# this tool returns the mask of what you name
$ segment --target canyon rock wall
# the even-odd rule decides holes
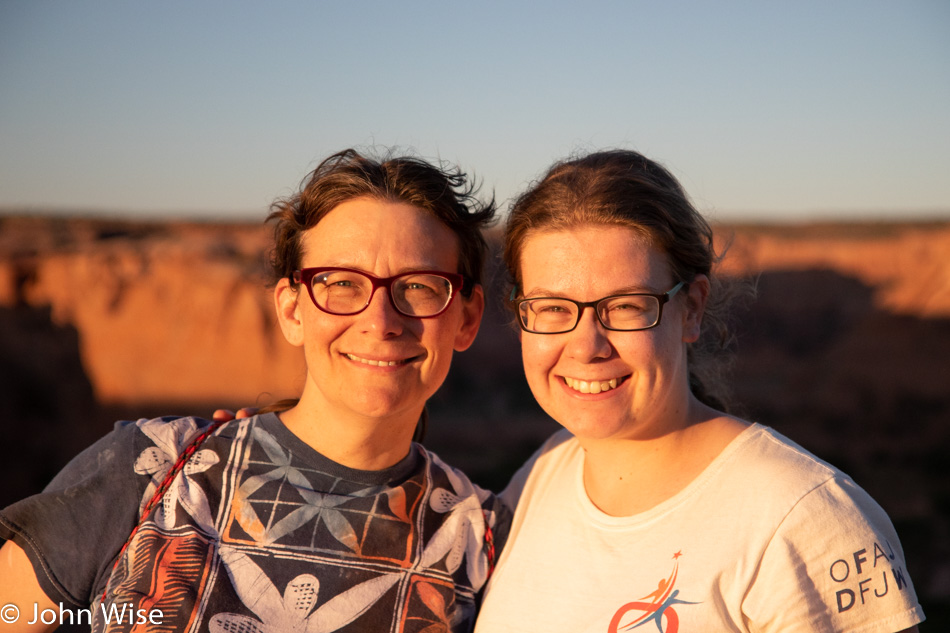
[[[794,271],[827,270],[859,281],[873,290],[875,307],[889,312],[920,317],[950,317],[950,225],[945,223],[915,224],[842,224],[767,226],[722,226],[717,231],[717,246],[727,251],[721,267],[724,273],[743,276],[755,275],[768,271]]]
[[[267,232],[256,226],[173,224],[130,224],[118,222],[19,218],[4,220],[0,242],[0,307],[48,308],[55,326],[75,328],[79,336],[79,354],[97,401],[104,404],[188,403],[221,401],[253,403],[298,394],[305,373],[301,353],[285,342],[276,323],[270,291],[265,287]]]
[[[156,223],[36,217],[0,217],[0,399],[8,414],[2,423],[6,445],[0,506],[39,490],[73,455],[108,430],[114,419],[176,413],[208,416],[214,408],[262,404],[299,394],[305,374],[301,351],[287,344],[278,329],[266,280],[269,233],[263,226],[174,222]],[[950,223],[921,224],[838,224],[716,227],[717,243],[730,246],[720,269],[734,278],[756,281],[757,298],[736,310],[736,356],[731,377],[737,412],[774,427],[851,474],[890,513],[902,536],[917,589],[931,607],[950,611],[950,478],[944,461],[950,449]],[[456,358],[445,386],[430,402],[430,433],[425,443],[488,487],[499,489],[518,465],[557,427],[536,407],[522,375],[516,335],[501,300],[504,276],[495,257],[488,265],[490,303],[476,345]]]
[[[252,404],[295,395],[302,386],[304,368],[300,351],[286,344],[275,321],[270,290],[264,287],[269,233],[261,226],[175,223],[157,224],[50,218],[5,218],[0,225],[0,307],[49,309],[52,324],[77,330],[81,360],[98,402],[108,404],[239,402]],[[924,318],[950,318],[950,228],[946,225],[836,225],[832,226],[719,227],[718,243],[730,242],[721,270],[730,276],[769,276],[767,301],[771,297],[774,274],[799,273],[824,270],[868,287],[870,306],[847,305],[853,296],[828,297],[839,311],[871,308],[893,314]],[[820,282],[814,287],[774,288],[775,294],[800,303],[787,308],[795,313],[825,289]],[[481,335],[488,348],[506,325],[486,319]]]

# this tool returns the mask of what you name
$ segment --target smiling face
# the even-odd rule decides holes
[[[698,338],[705,278],[692,283],[688,293],[680,292],[664,307],[661,322],[653,329],[629,332],[607,331],[597,320],[592,308],[585,309],[575,330],[561,334],[520,334],[526,377],[534,395],[547,413],[581,439],[615,439],[652,437],[682,423],[689,401],[686,344]],[[588,302],[612,295],[637,292],[666,293],[680,280],[673,279],[667,256],[628,227],[584,225],[576,229],[530,233],[523,246],[520,263],[523,297],[558,296]]]
[[[304,347],[308,375],[300,405],[318,413],[341,419],[351,416],[372,419],[398,418],[413,426],[428,398],[441,386],[449,369],[453,351],[466,349],[475,339],[484,303],[479,286],[470,299],[458,294],[445,312],[435,318],[419,319],[404,316],[394,309],[384,288],[377,289],[365,311],[346,316],[328,314],[315,307],[304,287],[295,288],[284,278],[274,291],[278,315],[284,334],[290,343]],[[358,197],[338,205],[304,235],[302,267],[338,267],[354,269],[382,278],[418,269],[457,273],[459,262],[458,238],[438,219],[411,205]]]

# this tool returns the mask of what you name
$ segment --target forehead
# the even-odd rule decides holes
[[[305,232],[303,239],[303,266],[343,266],[357,268],[371,272],[391,274],[404,270],[427,269],[455,272],[458,266],[459,252],[458,237],[441,220],[424,210],[406,203],[381,200],[373,198],[356,198],[340,204],[323,217],[317,225]]]
[[[541,289],[562,293],[577,299],[605,296],[612,293],[628,291],[665,291],[672,278],[668,257],[647,238],[630,228],[618,226],[583,225],[570,229],[534,232],[527,236],[521,253],[520,268],[523,291],[526,295],[535,294],[534,290]]]

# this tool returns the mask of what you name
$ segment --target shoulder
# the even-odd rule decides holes
[[[860,540],[860,534],[881,536],[892,542],[897,541],[890,520],[877,503],[845,473],[822,460],[774,430],[755,424],[737,438],[711,468],[716,470],[706,483],[715,487],[720,505],[742,514],[747,522],[756,526],[769,539],[789,542],[800,540],[810,548],[828,544],[831,534],[839,535],[847,541],[853,536]]]
[[[572,433],[565,429],[561,429],[550,436],[527,462],[522,468],[531,472],[540,473],[545,471],[556,470],[583,455],[583,450],[579,443]]]
[[[203,432],[214,427],[217,423],[197,417],[173,417],[169,416],[151,419],[140,419],[134,422],[120,422],[116,424],[117,429],[120,425],[124,427],[134,427],[133,431],[145,437],[153,444],[167,453],[178,454]]]
[[[771,428],[756,424],[748,429],[734,441],[733,446],[726,448],[731,453],[729,461],[730,470],[746,481],[747,486],[767,488],[773,494],[781,489],[786,496],[798,498],[834,479],[848,477],[843,472],[814,455],[788,438]]]
[[[516,508],[525,490],[530,484],[546,478],[549,473],[556,472],[566,472],[566,467],[572,462],[582,456],[582,449],[574,436],[565,429],[561,429],[548,438],[542,445],[519,469],[514,475],[506,488],[500,495],[504,503],[512,509]]]
[[[577,452],[581,450],[580,445],[572,433],[565,429],[560,429],[549,437],[527,461],[523,467],[532,468],[545,466],[551,462],[560,460],[569,459]]]
[[[435,486],[442,486],[447,484],[451,489],[452,493],[460,497],[470,497],[478,500],[481,504],[494,498],[493,493],[478,486],[462,471],[448,464],[435,453],[419,445],[420,451],[429,470],[429,474]]]
[[[748,593],[747,607],[754,620],[777,619],[780,623],[777,629],[791,628],[793,623],[802,622],[818,613],[832,621],[835,630],[872,630],[860,628],[871,623],[890,623],[888,630],[904,630],[923,618],[897,531],[884,510],[862,489],[843,473],[838,473],[806,493],[790,509],[772,533],[760,560],[756,579]],[[766,605],[770,605],[775,609],[769,613]]]
[[[212,423],[198,418],[169,418],[117,421],[112,430],[73,458],[51,481],[43,491],[48,492],[65,489],[89,478],[127,477],[130,471],[140,474],[151,474],[160,464],[174,460],[184,447],[203,429]]]
[[[780,483],[785,490],[784,497],[792,506],[778,532],[799,534],[803,531],[794,527],[806,524],[830,532],[858,535],[862,530],[897,541],[890,520],[880,505],[845,472],[819,458],[779,433],[766,427],[758,427],[762,430],[748,448],[750,453],[755,453],[758,463],[753,466],[756,475],[768,476],[772,482]]]
[[[185,445],[211,423],[195,418],[159,418],[117,422],[111,431],[71,460],[40,493],[11,505],[0,512],[0,536],[16,541],[27,552],[46,595],[73,604],[87,604],[102,587],[115,555],[138,521],[140,508]],[[83,548],[63,548],[64,543],[84,543]],[[88,539],[90,529],[94,529],[96,538]]]
[[[512,518],[510,511],[497,496],[474,483],[461,471],[445,463],[438,455],[420,446],[430,487],[425,513],[431,518],[437,517],[441,524],[428,547],[438,551],[439,543],[451,541],[467,553],[468,562],[466,569],[470,583],[478,591],[487,580],[497,552],[501,550],[507,540]]]
[[[492,527],[506,532],[511,519],[511,512],[498,496],[472,482],[464,472],[446,463],[436,454],[420,446],[429,472],[429,476],[433,489],[429,504],[435,509],[448,502],[460,509],[467,509],[471,515],[479,515]]]
[[[758,561],[755,581],[748,591],[745,609],[755,622],[775,622],[777,629],[791,629],[817,617],[831,619],[835,630],[855,630],[872,622],[882,622],[892,617],[902,630],[918,620],[919,608],[896,530],[884,510],[845,473],[817,457],[775,431],[764,427],[753,427],[754,432],[743,445],[736,469],[746,483],[745,493],[750,493],[748,521],[758,525],[765,542]]]
[[[847,474],[817,457],[772,429],[760,427],[761,432],[748,447],[750,453],[754,452],[759,463],[753,465],[752,477],[762,477],[776,499],[787,507],[772,537],[772,548],[779,544],[782,551],[806,551],[813,557],[825,552],[827,566],[842,558],[853,557],[863,549],[888,552],[889,560],[902,559],[898,537],[890,519],[880,505]]]
[[[863,513],[878,506],[845,473],[825,462],[774,430],[754,424],[732,441],[702,475],[697,485],[692,488],[693,498],[705,513],[716,508],[738,522],[743,532],[763,547],[776,534],[784,530],[794,539],[804,533],[791,527],[801,521],[808,522],[810,513],[815,521],[821,516],[832,522],[854,517],[857,521]]]

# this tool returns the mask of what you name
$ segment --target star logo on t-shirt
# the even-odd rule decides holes
[[[679,558],[684,555],[681,550],[673,554],[674,566],[669,576],[660,580],[656,590],[637,600],[626,604],[619,608],[613,617],[608,628],[608,633],[618,633],[622,631],[629,631],[649,622],[654,622],[661,633],[677,633],[679,624],[678,615],[672,606],[683,604],[699,604],[678,599],[679,590],[675,588],[676,580],[678,576]],[[636,617],[632,620],[623,622],[623,618],[632,612]]]

